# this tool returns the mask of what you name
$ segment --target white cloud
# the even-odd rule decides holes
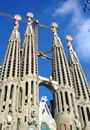
[[[78,32],[76,36],[73,37],[75,37],[75,41],[77,42],[76,46],[76,50],[78,54],[79,54],[81,58],[84,58],[82,59],[86,61],[90,60],[90,32],[88,32],[88,29],[90,25],[90,19],[86,19],[88,20],[84,20],[82,24],[78,29]]]
[[[76,3],[75,5],[76,1],[76,0],[75,1],[71,0],[69,0],[61,4],[61,6],[56,9],[55,10],[54,16],[55,14],[55,16],[60,15],[66,14],[65,15],[69,13],[72,13],[72,10],[76,8]]]
[[[56,9],[55,8],[54,16],[63,16],[64,18],[64,15],[67,19],[68,15],[72,14],[71,15],[70,24],[69,22],[67,29],[69,33],[69,29],[70,30],[75,33],[71,34],[73,35],[73,38],[76,46],[76,50],[80,58],[83,58],[84,61],[88,62],[89,59],[90,61],[90,32],[88,32],[88,28],[90,27],[90,19],[89,17],[85,17],[82,12],[81,9],[82,8],[83,8],[82,4],[81,7],[78,2],[78,0],[67,0],[66,2],[62,2],[64,3]]]

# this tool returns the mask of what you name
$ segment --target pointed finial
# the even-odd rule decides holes
[[[53,31],[54,35],[58,35],[58,33],[56,29],[57,27],[58,29],[58,24],[55,22],[54,22],[50,25],[54,28],[52,28],[52,33]]]
[[[15,15],[14,18],[16,20],[14,25],[14,29],[18,29],[19,27],[19,23],[17,22],[22,20],[22,19],[20,15]]]
[[[28,12],[26,16],[28,17],[28,24],[31,25],[32,25],[32,20],[30,20],[34,17],[33,13],[29,12]]]
[[[15,15],[14,18],[16,21],[21,21],[22,19],[20,15]]]
[[[71,43],[73,39],[69,34],[68,37],[67,35],[65,39],[68,41],[67,47],[68,45],[68,48],[72,48],[72,44]]]
[[[55,22],[54,22],[50,25],[54,28],[58,28],[58,24]]]
[[[70,42],[74,39],[69,35],[67,35],[65,39],[69,42]]]
[[[33,13],[29,12],[27,14],[28,18],[33,18],[34,17]]]

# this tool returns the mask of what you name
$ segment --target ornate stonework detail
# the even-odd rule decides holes
[[[41,99],[41,101],[46,103],[48,101],[47,96],[43,96]]]
[[[37,121],[34,119],[29,119],[28,123],[29,125],[34,127],[35,129],[37,126]]]
[[[12,123],[13,119],[12,113],[10,111],[7,116],[7,123],[10,124]]]
[[[67,39],[70,43],[73,39],[69,34],[67,37],[66,35],[66,41]]]
[[[22,19],[20,15],[15,15],[14,18],[16,21],[21,21]]]
[[[34,118],[36,116],[36,112],[34,106],[32,109],[31,107],[31,112],[30,113],[32,118]]]
[[[54,32],[54,35],[58,35],[58,33],[56,29],[57,27],[58,29],[58,24],[54,22],[54,24],[53,22],[51,26],[53,27],[52,30],[53,34]]]
[[[54,28],[58,28],[58,24],[55,22],[53,22],[51,26]]]
[[[33,18],[34,17],[33,13],[29,12],[28,11],[27,15],[29,18]]]
[[[14,18],[16,20],[14,25],[14,29],[18,30],[17,29],[19,28],[19,23],[17,22],[22,20],[22,17],[19,15],[15,15]]]
[[[81,128],[81,124],[79,119],[80,118],[76,116],[74,120],[75,124],[77,130],[80,130]]]
[[[73,39],[70,35],[66,36],[65,40],[66,39],[68,42],[67,46],[68,46],[69,49],[72,49],[72,44],[70,43],[74,40]]]

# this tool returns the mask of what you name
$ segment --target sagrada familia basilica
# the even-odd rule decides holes
[[[53,22],[51,27],[49,27],[42,25],[37,21],[32,21],[33,15],[32,13],[27,13],[28,18],[27,22],[27,26],[24,34],[23,47],[20,47],[20,34],[18,29],[19,27],[19,21],[23,20],[19,15],[15,15],[14,19],[16,20],[14,26],[14,27],[9,40],[7,50],[4,58],[3,63],[0,68],[0,130],[90,130],[90,89],[85,76],[79,60],[72,46],[72,40],[73,40],[71,36],[66,36],[68,50],[69,52],[69,59],[68,61],[61,40],[57,31],[58,25]],[[38,31],[39,27],[43,27],[52,31],[53,39],[53,45],[51,50],[52,54],[52,57],[45,56],[43,52],[38,52]],[[48,79],[39,75],[38,72],[38,57],[42,57],[41,56],[51,60],[52,66],[52,76]],[[39,102],[39,86],[45,85],[53,94],[53,100],[51,104],[51,108],[50,110],[47,104],[47,97],[43,96]]]

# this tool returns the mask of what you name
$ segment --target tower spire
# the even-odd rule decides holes
[[[66,37],[67,42],[68,40],[67,46],[69,50],[71,59],[70,60],[71,63],[79,63],[79,60],[76,54],[73,49],[73,47],[71,43],[73,40],[73,38],[69,35],[67,36]]]
[[[63,47],[63,46],[60,39],[58,35],[58,33],[56,29],[58,26],[56,23],[52,23],[52,28],[53,26],[52,31],[54,35],[53,44],[53,65],[52,63],[53,67],[53,71],[52,69],[53,73],[53,78],[56,82],[57,80],[60,85],[66,85],[64,84],[71,86],[73,85],[71,85],[72,83],[70,75],[70,72],[68,64],[65,53]]]
[[[57,81],[59,85],[58,88],[59,89],[55,91],[54,96],[54,100],[57,105],[56,104],[55,111],[55,117],[57,125],[57,129],[73,129],[71,128],[75,129],[74,123],[73,121],[76,115],[77,116],[78,116],[77,107],[75,105],[75,96],[73,88],[72,79],[69,66],[68,63],[63,47],[63,46],[59,37],[56,29],[57,25],[55,24],[51,24],[53,25],[53,29],[52,30],[54,34],[53,47],[52,70],[52,74],[53,80]],[[62,120],[63,119],[64,120],[68,120],[63,123]],[[73,101],[73,105],[72,103]],[[72,112],[73,110],[73,114]],[[61,120],[61,116],[62,118]]]
[[[54,21],[51,25],[52,27],[51,31],[52,30],[54,37],[54,41],[53,39],[54,43],[53,41],[53,46],[59,47],[58,46],[62,45],[61,41],[58,35],[58,30],[57,32],[58,24],[55,22]]]
[[[38,128],[38,109],[39,111],[38,104],[38,74],[37,69],[38,71],[37,59],[36,52],[38,52],[37,47],[35,40],[35,36],[32,26],[32,22],[33,14],[31,13],[27,13],[28,19],[27,27],[25,32],[24,37],[22,53],[22,76],[21,74],[23,80],[22,85],[24,87],[22,87],[24,94],[22,99],[23,101],[21,108],[21,110],[24,109],[26,110],[27,114],[23,113],[25,114],[22,113],[23,119],[26,115],[27,121],[27,128],[29,128],[37,130]],[[29,116],[28,114],[29,112]],[[23,122],[22,123],[23,125]]]
[[[17,126],[16,127],[17,121],[16,122],[17,115],[16,117],[18,108],[18,102],[17,98],[19,98],[19,89],[20,85],[19,87],[20,79],[20,36],[18,31],[19,25],[18,21],[22,20],[20,19],[22,18],[18,15],[17,15],[14,17],[16,21],[15,20],[14,28],[12,32],[10,37],[8,46],[4,60],[2,68],[1,78],[2,84],[1,83],[2,89],[2,95],[0,103],[0,114],[2,117],[3,122],[5,120],[6,122],[4,126],[2,126],[2,129],[6,128],[7,130],[7,128],[12,129],[13,126],[15,130]],[[8,125],[8,124],[10,124],[9,128]]]
[[[31,13],[27,13],[28,19],[28,23],[24,36],[23,47],[22,62],[22,76],[29,75],[27,74],[32,74],[36,75],[37,73],[37,64],[35,64],[37,61],[36,51],[35,38],[32,26],[32,20],[30,19],[32,19],[34,15]]]
[[[21,19],[21,16],[17,15],[15,15],[14,18],[16,20],[14,26],[14,28],[12,32],[10,37],[8,46],[5,58],[3,64],[1,76],[1,80],[8,79],[6,78],[13,77],[19,77],[20,75],[20,56],[19,52],[20,46],[20,35],[18,31],[19,25],[18,21],[22,20]]]
[[[14,17],[15,21],[13,30],[11,35],[10,40],[16,39],[20,40],[19,31],[18,33],[19,25],[19,21],[21,21],[21,19],[22,19],[20,15],[15,15]]]
[[[32,34],[33,36],[32,22],[33,24],[32,19],[34,16],[30,11],[29,14],[28,12],[26,16],[28,17],[28,21],[27,25],[28,23],[26,30],[25,35],[29,35]]]
[[[90,92],[89,87],[84,74],[80,63],[76,54],[73,49],[71,42],[72,41],[68,39],[72,39],[72,37],[71,36],[67,36],[66,38],[68,41],[68,44],[67,45],[69,50],[70,60],[69,59],[70,63],[69,62],[72,74],[74,84],[74,88],[77,99],[78,110],[80,118],[80,120],[82,128],[82,129],[86,128],[85,129],[89,130],[90,126],[90,117],[89,119],[90,115],[90,110],[89,112],[90,106],[90,102],[89,104],[90,98]]]
[[[69,62],[70,60],[70,65],[72,72],[74,81],[75,82],[73,83],[78,85],[75,85],[75,89],[77,97],[83,97],[81,98],[86,100],[86,98],[89,102],[90,96],[89,91],[89,87],[87,83],[86,79],[81,66],[78,58],[73,48],[71,43],[72,39],[72,37],[71,36],[67,36],[66,39],[68,42],[67,46],[68,46],[70,58]]]

